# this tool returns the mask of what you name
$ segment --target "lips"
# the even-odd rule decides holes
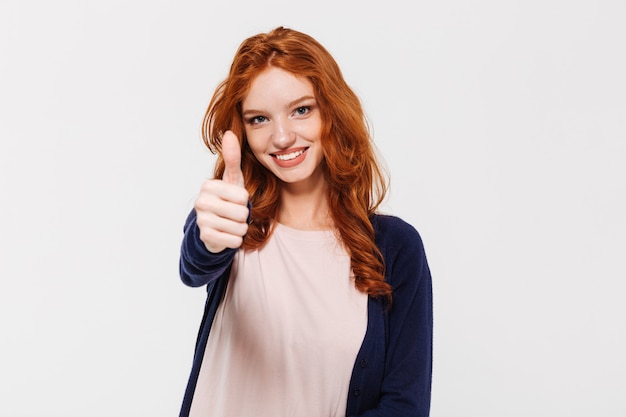
[[[300,150],[285,154],[275,154],[274,156],[278,159],[282,161],[288,161],[294,159],[303,153],[304,153],[305,149],[301,149],[303,150]]]
[[[306,148],[293,149],[282,151],[279,153],[275,153],[271,154],[271,155],[279,166],[284,167],[289,167],[297,165],[304,160],[308,147],[304,147]]]

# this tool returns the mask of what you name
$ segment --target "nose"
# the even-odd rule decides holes
[[[287,149],[295,143],[296,139],[296,135],[288,119],[278,118],[280,119],[275,119],[274,128],[272,134],[271,140],[273,145],[279,149]]]

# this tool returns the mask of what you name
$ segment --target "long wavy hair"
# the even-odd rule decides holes
[[[307,79],[312,83],[321,114],[322,126],[321,140],[324,156],[323,168],[328,186],[328,200],[330,211],[338,236],[351,258],[351,265],[357,289],[373,297],[382,297],[391,303],[392,288],[384,279],[384,260],[376,244],[371,218],[385,197],[388,187],[386,174],[377,161],[371,138],[370,131],[360,100],[345,81],[338,65],[329,52],[311,36],[288,28],[279,27],[269,32],[256,35],[245,40],[238,48],[226,79],[219,84],[210,102],[202,123],[202,138],[209,150],[217,155],[214,173],[215,178],[222,178],[225,166],[221,154],[221,138],[225,131],[232,130],[241,141],[242,155],[242,169],[245,185],[250,194],[251,221],[243,243],[243,249],[254,249],[263,245],[272,232],[273,220],[277,218],[280,202],[280,181],[256,159],[248,145],[242,115],[242,103],[255,77],[269,67],[276,67]]]

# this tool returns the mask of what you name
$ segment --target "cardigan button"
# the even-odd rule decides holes
[[[367,360],[364,359],[360,361],[360,367],[363,368],[367,367],[368,363]]]
[[[361,393],[359,389],[354,389],[353,394],[356,397],[360,396]]]

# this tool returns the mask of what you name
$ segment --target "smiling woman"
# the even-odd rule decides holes
[[[299,78],[288,72],[275,67],[270,67],[255,78],[243,103],[243,114],[246,138],[252,152],[259,162],[281,180],[283,189],[297,193],[298,188],[310,192],[318,190],[321,204],[325,195],[326,182],[320,165],[323,159],[323,155],[321,139],[322,127],[321,115],[317,106],[313,86],[307,78]],[[322,213],[327,218],[329,213]]]
[[[432,282],[420,235],[412,226],[398,218],[376,212],[386,193],[386,182],[377,163],[359,99],[347,85],[334,59],[316,40],[303,33],[281,27],[245,40],[237,52],[227,79],[220,84],[211,101],[202,126],[206,146],[218,155],[214,178],[205,182],[185,223],[180,262],[181,280],[191,287],[206,286],[208,296],[195,351],[194,361],[180,416],[255,416],[263,417],[324,416],[429,416],[432,366]]]

